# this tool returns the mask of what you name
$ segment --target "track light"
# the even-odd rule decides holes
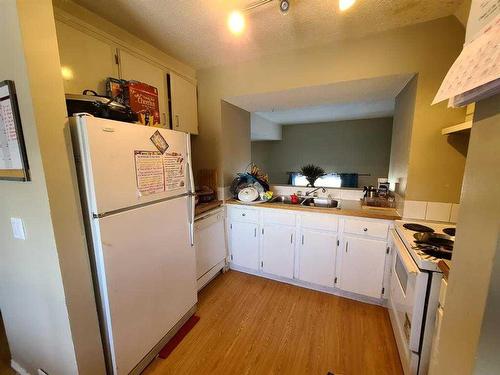
[[[283,14],[287,13],[290,7],[290,4],[288,0],[280,0],[280,10]]]

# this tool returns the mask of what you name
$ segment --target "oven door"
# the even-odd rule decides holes
[[[391,230],[392,266],[391,270],[389,304],[389,309],[391,321],[402,363],[406,373],[412,374],[417,372],[418,366],[423,319],[423,314],[426,301],[426,293],[429,274],[419,269],[401,240],[395,230]]]

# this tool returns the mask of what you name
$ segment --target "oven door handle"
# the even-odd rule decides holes
[[[401,260],[403,265],[408,273],[412,274],[416,274],[421,272],[401,240],[394,228],[390,230],[393,242],[396,248],[396,250]]]

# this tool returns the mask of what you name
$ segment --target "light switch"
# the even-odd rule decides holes
[[[23,222],[21,218],[11,218],[12,231],[13,231],[14,238],[24,240],[26,239],[24,227]]]

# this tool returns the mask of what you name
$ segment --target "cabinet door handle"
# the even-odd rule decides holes
[[[162,113],[162,125],[166,126],[167,124],[166,113]]]
[[[254,237],[257,237],[257,228],[254,228]]]
[[[291,234],[290,239],[291,244],[293,244],[293,234]]]
[[[303,246],[304,244],[304,235],[302,235],[302,239],[301,240]]]
[[[176,121],[176,128],[179,128],[180,123],[180,119],[179,115],[175,115]]]
[[[348,243],[346,240],[345,252],[347,253],[348,251]]]

